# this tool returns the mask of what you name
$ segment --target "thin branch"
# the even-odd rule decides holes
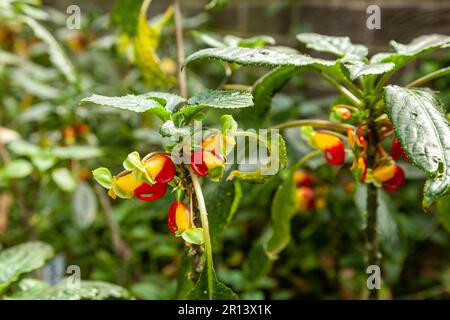
[[[357,97],[346,87],[337,82],[335,79],[328,74],[324,72],[320,72],[322,73],[319,73],[322,77],[335,87],[336,87],[339,92],[345,96],[354,104],[359,107],[363,107],[364,106],[364,102],[362,101]]]
[[[276,125],[271,128],[276,129],[280,129],[280,130],[289,128],[305,126],[311,126],[315,128],[320,128],[334,130],[345,131],[348,129],[354,129],[355,127],[351,125],[347,124],[343,124],[331,122],[332,121],[322,120],[318,120],[320,119],[314,120],[303,119],[301,120],[295,120]]]
[[[406,85],[406,87],[417,87],[423,85],[423,84],[432,80],[436,78],[450,74],[450,65],[449,67],[443,68],[435,71],[419,78],[413,81]]]
[[[182,18],[179,0],[174,0],[174,14],[176,37],[177,60],[178,62],[178,78],[180,95],[184,98],[187,98],[187,85],[186,74],[185,69],[182,68],[182,64],[185,58],[184,46],[183,35],[183,31]]]
[[[102,209],[107,225],[111,232],[111,236],[112,240],[113,248],[117,256],[122,259],[127,260],[133,255],[129,247],[123,239],[120,233],[120,228],[115,220],[112,215],[112,210],[111,205],[103,189],[99,185],[95,185],[95,190],[99,198]]]

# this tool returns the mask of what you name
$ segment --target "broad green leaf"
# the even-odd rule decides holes
[[[396,64],[392,63],[375,63],[365,64],[364,62],[355,60],[353,61],[345,61],[344,66],[348,71],[350,80],[355,80],[363,76],[372,75],[377,75],[385,73],[394,69]]]
[[[273,97],[301,68],[294,66],[282,66],[284,67],[279,67],[271,71],[258,80],[253,86],[252,91],[254,102],[254,108],[243,110],[240,114],[241,122],[244,128],[252,128],[257,129],[267,127],[270,116],[270,111]]]
[[[234,214],[237,210],[242,194],[240,183],[237,181],[232,182],[222,179],[219,183],[215,184],[212,192],[208,194],[208,200],[207,198],[209,216],[211,239],[213,250],[217,251],[221,249],[221,241],[222,235],[226,227],[232,219]],[[225,174],[226,176],[230,172],[231,168],[229,168]]]
[[[217,277],[213,268],[210,271],[206,264],[203,269],[197,282],[194,287],[186,297],[187,300],[235,300],[239,297],[229,288],[222,283],[217,280]]]
[[[384,99],[387,113],[393,125],[396,136],[399,140],[409,159],[417,166],[428,173],[429,178],[426,183],[424,189],[424,196],[423,203],[424,207],[429,207],[434,201],[448,193],[450,189],[450,126],[443,109],[440,103],[431,91],[427,89],[411,89],[390,85],[385,88]]]
[[[54,166],[57,161],[57,159],[52,153],[50,149],[47,149],[41,148],[38,153],[35,154],[30,157],[33,164],[39,171],[44,172]]]
[[[337,61],[332,61],[314,58],[305,55],[293,53],[288,53],[283,51],[270,49],[235,48],[231,47],[225,48],[214,48],[204,49],[196,52],[187,57],[183,64],[186,65],[194,61],[206,59],[215,60],[219,60],[240,65],[263,65],[275,67],[280,66],[299,66],[297,67],[309,66],[321,69],[325,69],[335,65]]]
[[[251,93],[246,91],[232,90],[208,90],[188,99],[187,104],[190,106],[194,106],[199,108],[203,108],[207,107],[212,108],[224,108],[229,109],[253,107],[253,98]]]
[[[277,190],[272,203],[271,212],[271,228],[272,232],[270,237],[266,243],[265,250],[270,259],[275,259],[278,257],[278,253],[282,251],[288,244],[291,238],[291,220],[297,211],[296,190],[295,182],[293,178],[294,170],[290,169],[287,173],[284,180]]]
[[[175,94],[163,92],[159,92],[153,91],[145,94],[143,95],[147,97],[155,100],[165,107],[165,109],[171,112],[174,112],[174,110],[185,103],[186,101],[185,99]]]
[[[8,180],[12,179],[16,179],[23,178],[29,175],[33,171],[33,167],[32,166],[28,161],[24,160],[14,160],[1,167],[0,168],[0,179]]]
[[[37,269],[43,266],[46,260],[50,259],[54,254],[53,249],[47,244],[40,242],[28,242],[0,251],[0,292],[4,291],[9,285],[18,280],[21,275]]]
[[[118,97],[112,97],[97,95],[95,94],[87,98],[82,99],[81,102],[90,102],[99,105],[124,109],[136,112],[143,112],[150,111],[154,113],[163,120],[165,121],[169,119],[171,112],[162,106],[159,101],[152,98],[145,94],[143,95],[129,95]]]
[[[78,184],[76,189],[72,196],[72,209],[75,221],[77,225],[83,228],[90,226],[95,220],[97,215],[97,197],[94,191],[90,185],[83,181]]]
[[[264,248],[267,241],[270,236],[270,231],[266,230],[261,237],[254,241],[251,248],[249,252],[246,256],[242,267],[243,271],[243,276],[245,280],[247,288],[252,289],[258,286],[258,282],[269,272],[273,264],[273,260],[269,259]]]
[[[100,149],[96,147],[91,146],[75,145],[70,145],[72,146],[56,147],[50,149],[52,155],[60,159],[65,159],[84,160],[99,157],[102,153]]]
[[[192,271],[194,267],[194,259],[188,255],[189,253],[189,249],[185,249],[183,254],[182,254],[180,266],[178,270],[177,279],[176,299],[184,299],[191,291],[194,285],[191,277]]]
[[[392,53],[380,53],[375,55],[370,59],[371,63],[390,62],[395,63],[397,69],[409,62],[422,55],[430,52],[434,50],[442,48],[446,48],[450,46],[450,37],[445,35],[433,34],[429,35],[424,35],[414,39],[408,44],[401,44],[391,40],[391,45],[396,52]]]
[[[79,287],[70,283],[66,283],[64,282],[55,286],[51,286],[38,280],[29,279],[25,279],[20,283],[27,282],[21,285],[25,289],[5,298],[12,300],[95,300],[118,299],[129,299],[130,296],[126,289],[116,285],[101,281],[80,281]],[[70,279],[65,280],[70,282]]]
[[[30,17],[24,16],[23,20],[33,31],[36,36],[42,40],[48,45],[49,51],[50,59],[55,66],[60,70],[69,82],[73,83],[77,81],[77,76],[73,66],[70,60],[67,56],[62,48],[57,41],[47,29],[38,22]]]
[[[57,168],[52,171],[51,176],[53,180],[60,189],[66,192],[72,192],[74,191],[76,187],[76,183],[73,176],[70,171],[66,168]]]
[[[450,233],[450,196],[445,196],[437,201],[437,217],[442,226]]]
[[[111,173],[110,172],[107,168],[102,167],[96,169],[92,171],[94,179],[101,185],[105,188],[109,189],[113,187],[114,182],[114,178],[113,178]]]
[[[36,154],[40,151],[39,147],[24,140],[18,140],[8,144],[8,149],[17,155],[22,156],[28,156],[30,157]]]
[[[308,47],[317,51],[323,52],[327,52],[335,55],[339,57],[350,56],[358,58],[361,60],[368,55],[368,50],[365,46],[357,44],[352,44],[349,37],[343,37],[322,35],[314,33],[303,33],[297,35],[297,39]]]
[[[195,245],[200,245],[204,243],[203,236],[203,229],[201,228],[189,228],[191,229],[186,229],[181,235],[183,239],[184,240],[190,243],[197,244]]]

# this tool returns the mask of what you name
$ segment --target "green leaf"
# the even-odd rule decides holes
[[[24,140],[18,140],[8,144],[8,146],[9,150],[17,155],[22,156],[28,156],[30,157],[36,154],[40,151],[39,147]]]
[[[187,248],[182,256],[180,266],[178,270],[177,279],[176,299],[184,299],[191,291],[194,285],[191,277],[192,271],[194,267],[194,261],[188,255],[190,249]]]
[[[229,288],[222,283],[218,281],[214,269],[208,270],[208,266],[206,264],[203,269],[197,282],[194,287],[186,297],[187,300],[237,300],[238,296]],[[208,283],[212,283],[211,288],[209,287]]]
[[[72,197],[72,210],[74,218],[76,224],[82,228],[88,227],[95,221],[97,214],[97,198],[95,193],[91,186],[83,181],[78,184],[76,189]]]
[[[82,99],[81,102],[89,102],[100,105],[105,106],[129,110],[140,113],[141,112],[151,111],[152,112],[164,121],[169,120],[171,112],[162,106],[159,101],[151,97],[146,94],[142,95],[129,95],[118,97],[111,97],[94,94],[89,97]]]
[[[437,201],[437,216],[438,220],[445,229],[450,233],[450,196],[445,196]]]
[[[224,37],[224,43],[229,47],[237,47],[256,48],[267,45],[275,45],[275,41],[273,37],[262,35],[260,35],[248,38],[241,38],[236,36],[230,35],[228,35]]]
[[[261,237],[254,241],[251,248],[249,252],[246,256],[242,267],[243,271],[243,276],[245,280],[246,286],[249,290],[257,287],[259,282],[270,270],[273,264],[273,260],[269,259],[264,248],[269,236],[270,236],[270,232],[266,230]]]
[[[355,80],[363,76],[372,75],[376,75],[385,73],[394,69],[396,64],[392,63],[375,63],[367,64],[361,61],[352,60],[354,61],[345,61],[344,66],[348,71],[350,80]]]
[[[317,51],[330,53],[335,55],[339,57],[349,56],[357,58],[361,60],[368,55],[368,50],[365,46],[357,44],[352,44],[349,37],[343,37],[322,35],[314,33],[303,33],[297,35],[297,39],[308,47]]]
[[[0,251],[0,292],[4,291],[9,285],[18,280],[21,275],[37,269],[43,266],[46,260],[50,259],[54,254],[53,249],[47,244],[40,242],[27,242],[29,243],[20,244],[2,251]]]
[[[131,1],[127,0],[117,0],[112,11],[110,20],[112,25],[119,27],[121,31],[131,36],[135,36],[137,32],[137,22],[141,6],[142,0]]]
[[[47,29],[35,20],[27,16],[23,16],[23,20],[33,31],[36,36],[45,42],[48,46],[50,58],[51,62],[60,70],[69,82],[73,83],[77,81],[76,73],[72,64],[70,60],[67,56],[62,48],[57,41]]]
[[[298,72],[299,72],[301,68],[294,66],[282,66],[284,67],[279,67],[271,71],[258,80],[253,86],[252,93],[254,100],[254,108],[243,110],[240,114],[241,122],[244,128],[252,128],[257,129],[267,127],[269,122],[271,105],[273,96]]]
[[[253,107],[253,98],[250,92],[237,90],[207,90],[195,96],[190,98],[186,103],[190,106],[194,106],[200,108],[210,107],[211,108],[222,108],[229,109],[242,108]]]
[[[201,228],[189,228],[191,229],[186,229],[181,235],[184,240],[190,243],[197,244],[195,245],[200,245],[204,243],[203,234],[203,229]]]
[[[96,169],[92,171],[94,179],[101,185],[105,188],[107,189],[111,189],[114,183],[114,179],[112,175],[108,169],[104,167],[102,167]]]
[[[414,39],[408,44],[401,44],[394,41],[389,42],[396,52],[394,53],[381,53],[374,55],[371,59],[371,63],[390,62],[395,63],[397,69],[409,62],[422,55],[430,52],[437,49],[449,47],[450,45],[450,37],[445,35],[432,34],[430,35],[425,35],[418,37]]]
[[[51,176],[53,180],[60,189],[64,191],[69,193],[74,191],[76,187],[76,183],[73,176],[70,171],[66,168],[57,168],[52,171]]]
[[[24,290],[18,292],[5,298],[12,300],[95,300],[118,299],[128,299],[130,296],[126,289],[116,285],[101,281],[80,281],[79,287],[62,283],[55,286],[50,286],[47,284],[37,280],[31,279],[24,279],[20,284]]]
[[[409,159],[417,166],[428,173],[429,178],[426,183],[424,189],[424,196],[423,203],[424,207],[428,207],[437,199],[447,194],[450,189],[450,126],[443,109],[441,105],[432,92],[427,89],[409,89],[391,85],[386,87],[384,96],[387,113],[393,125],[396,136],[399,140]]]
[[[183,98],[175,94],[163,92],[159,92],[154,91],[147,93],[144,95],[148,97],[155,100],[165,107],[165,109],[171,112],[172,112],[178,107],[186,103],[186,99]]]
[[[284,180],[277,190],[275,194],[271,209],[271,227],[272,233],[266,244],[265,250],[270,259],[275,259],[278,257],[278,253],[282,251],[288,244],[291,238],[291,227],[290,229],[291,220],[297,211],[296,191],[296,187],[293,176],[295,170],[289,169]]]
[[[56,157],[60,159],[64,159],[83,160],[99,157],[102,153],[100,149],[92,146],[72,145],[73,146],[55,147],[50,150],[51,154]]]
[[[293,53],[289,53],[278,50],[268,49],[236,48],[228,47],[226,48],[209,48],[198,51],[190,55],[183,63],[184,66],[194,61],[206,59],[215,60],[219,60],[240,65],[263,65],[276,67],[279,66],[299,66],[297,67],[309,66],[321,69],[325,69],[334,66],[337,62],[326,60],[313,58],[305,55]]]
[[[218,251],[220,250],[222,242],[222,235],[226,227],[233,217],[237,209],[242,196],[241,184],[237,181],[231,182],[222,179],[219,183],[215,184],[214,188],[210,194],[209,192],[207,201],[208,205],[211,239],[211,241],[213,250]],[[231,168],[227,170],[226,176],[231,169]]]
[[[29,175],[33,171],[33,167],[32,166],[28,161],[24,160],[13,160],[4,166],[0,168],[0,179],[8,180],[12,179],[16,179],[23,178]]]

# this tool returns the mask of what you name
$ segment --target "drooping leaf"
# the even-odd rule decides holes
[[[83,181],[78,184],[74,193],[72,197],[72,207],[73,211],[74,219],[77,225],[83,228],[91,225],[95,221],[97,214],[97,198],[95,193],[91,186]]]
[[[89,102],[104,106],[112,107],[117,108],[124,109],[136,112],[144,112],[148,111],[152,112],[164,121],[166,121],[169,119],[171,112],[161,105],[159,101],[146,95],[129,95],[118,97],[112,97],[104,96],[93,94],[92,96],[82,99],[81,102]]]
[[[272,204],[271,211],[271,227],[272,233],[266,244],[265,250],[270,259],[275,259],[278,257],[278,253],[284,249],[288,244],[291,238],[291,229],[290,225],[292,217],[294,216],[298,208],[295,194],[296,186],[293,178],[294,170],[290,169],[287,173],[283,182],[276,191]]]
[[[254,108],[243,110],[240,114],[241,122],[244,128],[252,128],[257,129],[267,127],[273,97],[296,73],[300,71],[300,68],[295,66],[282,66],[284,67],[279,67],[271,71],[258,80],[253,86],[252,91],[254,102]]]
[[[239,297],[229,288],[222,283],[217,280],[217,277],[213,268],[209,269],[207,264],[203,269],[197,282],[194,287],[186,297],[187,300],[235,300]]]
[[[297,39],[308,47],[317,51],[330,53],[340,57],[348,56],[357,58],[361,60],[368,55],[368,50],[365,46],[357,44],[352,43],[349,37],[330,36],[313,33],[303,33],[297,35]]]
[[[440,103],[431,91],[427,89],[410,89],[391,85],[386,87],[384,96],[387,113],[393,125],[396,136],[399,140],[409,159],[417,166],[428,173],[429,177],[424,188],[424,196],[423,203],[424,207],[430,206],[434,201],[448,193],[450,189],[450,126],[443,109]]]
[[[232,218],[238,207],[242,194],[240,183],[237,181],[232,182],[222,179],[219,183],[215,184],[213,192],[209,194],[207,199],[209,216],[211,239],[213,250],[217,251],[220,250],[222,234]],[[225,174],[226,177],[232,169],[230,167]]]
[[[17,179],[23,178],[29,175],[33,171],[33,167],[32,166],[28,161],[20,159],[21,160],[14,160],[8,163],[4,166],[0,168],[0,180],[4,180]]]
[[[38,22],[32,18],[25,16],[24,15],[23,20],[33,31],[36,36],[42,40],[48,45],[49,51],[50,59],[55,66],[60,70],[69,82],[73,83],[77,81],[77,76],[74,68],[70,60],[62,48],[57,41],[47,29]]]
[[[21,275],[30,272],[43,266],[46,260],[50,259],[54,254],[53,249],[47,244],[40,242],[28,242],[0,251],[0,292],[4,291],[9,285],[18,280]]]
[[[380,53],[375,55],[370,59],[371,63],[391,62],[395,64],[397,69],[409,62],[422,55],[430,52],[437,49],[449,47],[450,45],[450,37],[445,35],[432,34],[430,35],[425,35],[418,37],[414,39],[408,44],[401,44],[394,41],[390,43],[396,52],[392,53]]]
[[[173,85],[177,80],[173,77],[168,75],[162,68],[162,64],[156,52],[156,51],[159,46],[160,38],[163,27],[169,22],[173,14],[173,6],[168,7],[168,8],[161,19],[153,24],[149,24],[147,20],[147,10],[152,0],[145,0],[142,5],[138,19],[137,33],[133,40],[135,57],[134,57],[136,65],[138,66],[145,80],[154,87],[167,88]]]
[[[30,279],[25,279],[19,284],[25,289],[5,298],[12,300],[95,300],[118,299],[129,299],[130,296],[126,289],[116,285],[101,281],[80,281],[79,286],[68,285],[64,282],[55,286],[51,286],[38,280]]]
[[[51,176],[53,180],[60,189],[66,192],[72,192],[74,191],[76,187],[76,183],[73,176],[70,171],[66,168],[57,168],[52,171]]]
[[[204,59],[219,60],[240,65],[263,65],[275,67],[280,66],[296,66],[300,67],[307,66],[323,69],[334,66],[337,62],[314,58],[305,55],[293,53],[288,53],[280,50],[268,49],[236,48],[228,47],[226,48],[210,48],[201,50],[194,53],[187,57],[183,64],[186,65],[194,61]]]

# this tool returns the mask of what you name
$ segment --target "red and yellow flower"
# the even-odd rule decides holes
[[[329,164],[334,165],[340,165],[344,163],[345,159],[345,149],[344,145],[340,139],[335,135],[323,132],[314,132],[310,138],[310,142],[312,146],[322,151],[325,159]]]
[[[315,203],[314,196],[314,192],[312,188],[310,187],[301,187],[296,189],[296,197],[299,210],[302,212],[308,211],[314,208]]]
[[[372,174],[373,178],[376,182],[380,183],[383,188],[384,189],[390,192],[394,191],[400,187],[404,183],[405,177],[404,170],[400,166],[392,164],[387,164],[389,165],[384,165],[378,166],[374,169]]]
[[[172,233],[181,233],[186,230],[193,227],[190,212],[184,203],[180,201],[174,201],[169,208],[167,221],[169,228]]]
[[[391,156],[396,162],[400,157],[401,156],[405,161],[409,161],[409,159],[406,154],[400,142],[395,136],[392,142],[391,152]]]

